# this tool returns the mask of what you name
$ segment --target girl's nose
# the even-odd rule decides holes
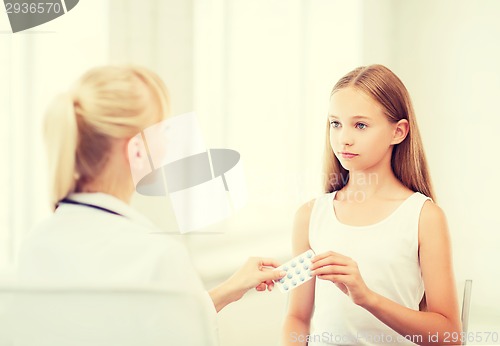
[[[345,129],[341,129],[338,135],[339,137],[339,143],[343,146],[351,146],[353,143],[353,137],[351,131]]]

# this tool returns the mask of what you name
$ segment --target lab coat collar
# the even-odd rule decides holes
[[[97,206],[108,209],[121,215],[135,222],[142,224],[146,226],[155,228],[154,224],[147,218],[139,212],[134,209],[129,205],[123,201],[111,195],[105,193],[98,192],[94,193],[72,193],[67,196],[67,198],[73,201]]]

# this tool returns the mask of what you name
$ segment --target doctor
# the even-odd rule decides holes
[[[173,237],[159,234],[152,223],[128,205],[134,190],[130,172],[128,145],[132,137],[146,128],[164,119],[169,113],[169,99],[166,87],[158,76],[145,68],[132,66],[106,66],[93,69],[83,75],[71,91],[57,97],[46,113],[44,132],[48,153],[52,197],[50,202],[55,211],[51,217],[30,232],[21,247],[18,258],[20,279],[50,282],[78,283],[91,282],[118,284],[158,283],[173,289],[201,291],[214,314],[230,303],[238,300],[252,287],[260,291],[273,289],[273,280],[280,279],[283,274],[269,269],[280,265],[270,258],[250,258],[242,268],[224,282],[207,293],[192,265],[185,248]],[[138,149],[134,156],[140,159],[144,154]]]

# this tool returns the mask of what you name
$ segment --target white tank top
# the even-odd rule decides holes
[[[334,211],[333,202],[336,191],[320,196],[316,200],[311,213],[309,228],[310,245],[316,254],[331,251],[350,257],[357,262],[361,274],[367,286],[373,291],[406,307],[417,310],[424,293],[424,288],[418,259],[418,228],[420,212],[425,201],[430,198],[417,192],[410,196],[391,214],[380,222],[366,226],[352,226],[341,223],[337,218]],[[358,306],[331,281],[316,279],[315,300],[315,307],[311,325],[310,345],[413,345],[362,307]]]

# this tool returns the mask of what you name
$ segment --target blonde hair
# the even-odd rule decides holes
[[[388,120],[395,123],[402,119],[406,119],[409,124],[409,132],[405,139],[399,144],[395,145],[392,153],[391,166],[396,177],[407,187],[413,191],[421,193],[431,198],[435,199],[425,155],[410,96],[406,88],[399,78],[389,69],[382,65],[371,65],[356,68],[341,78],[332,89],[331,95],[342,88],[351,87],[363,92],[381,105]],[[350,173],[344,169],[334,154],[329,139],[330,124],[327,118],[326,131],[326,142],[324,158],[324,192],[330,192],[339,190],[346,185]]]
[[[107,162],[113,139],[127,139],[133,137],[147,127],[166,118],[170,111],[169,107],[170,103],[167,88],[159,76],[144,67],[132,66],[104,66],[91,69],[81,77],[72,90],[57,96],[48,108],[45,118],[44,131],[48,157],[49,176],[51,188],[51,204],[55,208],[58,202],[72,192],[78,192],[85,183],[93,181],[103,170]],[[151,106],[151,98],[159,104],[160,114],[149,111]]]

